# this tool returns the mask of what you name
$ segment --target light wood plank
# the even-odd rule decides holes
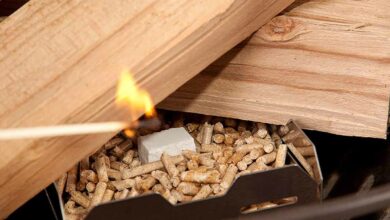
[[[127,110],[115,108],[114,101],[115,86],[119,75],[123,69],[130,69],[140,86],[149,91],[156,104],[228,50],[251,34],[293,1],[291,0],[146,0],[61,0],[57,1],[45,0],[32,0],[0,24],[0,118],[0,128],[20,127],[69,123],[96,122],[110,120],[127,120]],[[76,137],[35,140],[19,140],[0,143],[0,217],[6,216],[54,180],[77,162],[96,149],[109,139],[113,134]]]
[[[293,118],[304,128],[344,135],[383,138],[386,136],[389,103],[390,61],[390,2],[386,0],[364,0],[360,1],[344,0],[312,1],[299,1],[281,16],[268,23],[245,43],[239,45],[213,64],[203,72],[187,83],[163,102],[161,108],[238,118],[272,123],[283,124]]]

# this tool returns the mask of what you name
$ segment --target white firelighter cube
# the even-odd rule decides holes
[[[161,154],[164,152],[172,156],[179,155],[181,154],[182,150],[189,150],[196,151],[196,147],[195,142],[192,136],[182,127],[180,128],[172,128],[144,136],[138,137],[138,147],[139,157],[142,163],[146,163],[155,161],[160,160]]]

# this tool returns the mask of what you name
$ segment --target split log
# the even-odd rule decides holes
[[[259,28],[292,2],[292,0],[211,0],[205,1],[183,0],[124,0],[120,1],[104,0],[89,1],[81,0],[32,0],[0,24],[0,128],[52,125],[66,123],[96,122],[110,120],[127,120],[127,110],[115,108],[114,96],[117,79],[124,68],[132,71],[137,82],[142,88],[149,91],[155,102],[159,102],[208,65]],[[5,217],[80,160],[106,142],[113,134],[106,134],[49,139],[0,142],[0,218]]]
[[[299,1],[282,15],[272,20],[246,42],[239,45],[179,89],[161,104],[161,108],[215,115],[280,124],[284,124],[290,119],[294,119],[304,128],[344,135],[382,138],[386,137],[389,104],[390,62],[390,2],[386,0],[365,0],[359,1],[345,0],[311,1]]]

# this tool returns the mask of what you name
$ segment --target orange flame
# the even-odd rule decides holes
[[[134,130],[130,129],[125,129],[124,132],[124,134],[127,136],[125,137],[132,138],[136,136],[136,132]]]
[[[138,116],[137,113],[144,112],[146,117],[152,117],[156,115],[156,111],[155,111],[153,103],[150,96],[148,92],[139,88],[136,83],[129,71],[123,71],[120,77],[117,88],[116,97],[116,103],[121,106],[129,107],[131,115],[133,119]]]

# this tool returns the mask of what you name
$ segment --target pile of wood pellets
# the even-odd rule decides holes
[[[302,140],[297,143],[300,147],[296,147],[292,144],[287,144],[296,138],[297,132],[285,126],[277,126],[226,118],[203,116],[191,117],[180,114],[180,116],[169,120],[161,116],[163,123],[157,131],[175,127],[184,127],[196,141],[197,151],[184,150],[181,155],[172,155],[162,154],[161,160],[145,164],[141,164],[136,147],[137,137],[155,132],[157,130],[139,130],[133,138],[127,138],[123,132],[112,138],[98,151],[81,161],[56,181],[56,188],[65,201],[65,213],[69,219],[83,219],[91,208],[101,203],[133,197],[147,193],[158,193],[173,204],[203,199],[214,196],[224,194],[232,184],[235,179],[242,175],[284,166],[288,148],[294,154],[301,163],[309,174],[313,175],[312,167],[313,163],[308,162],[305,157],[313,158],[314,152],[309,143]],[[269,203],[247,207],[249,209],[259,209],[265,206],[271,207],[277,204]]]

